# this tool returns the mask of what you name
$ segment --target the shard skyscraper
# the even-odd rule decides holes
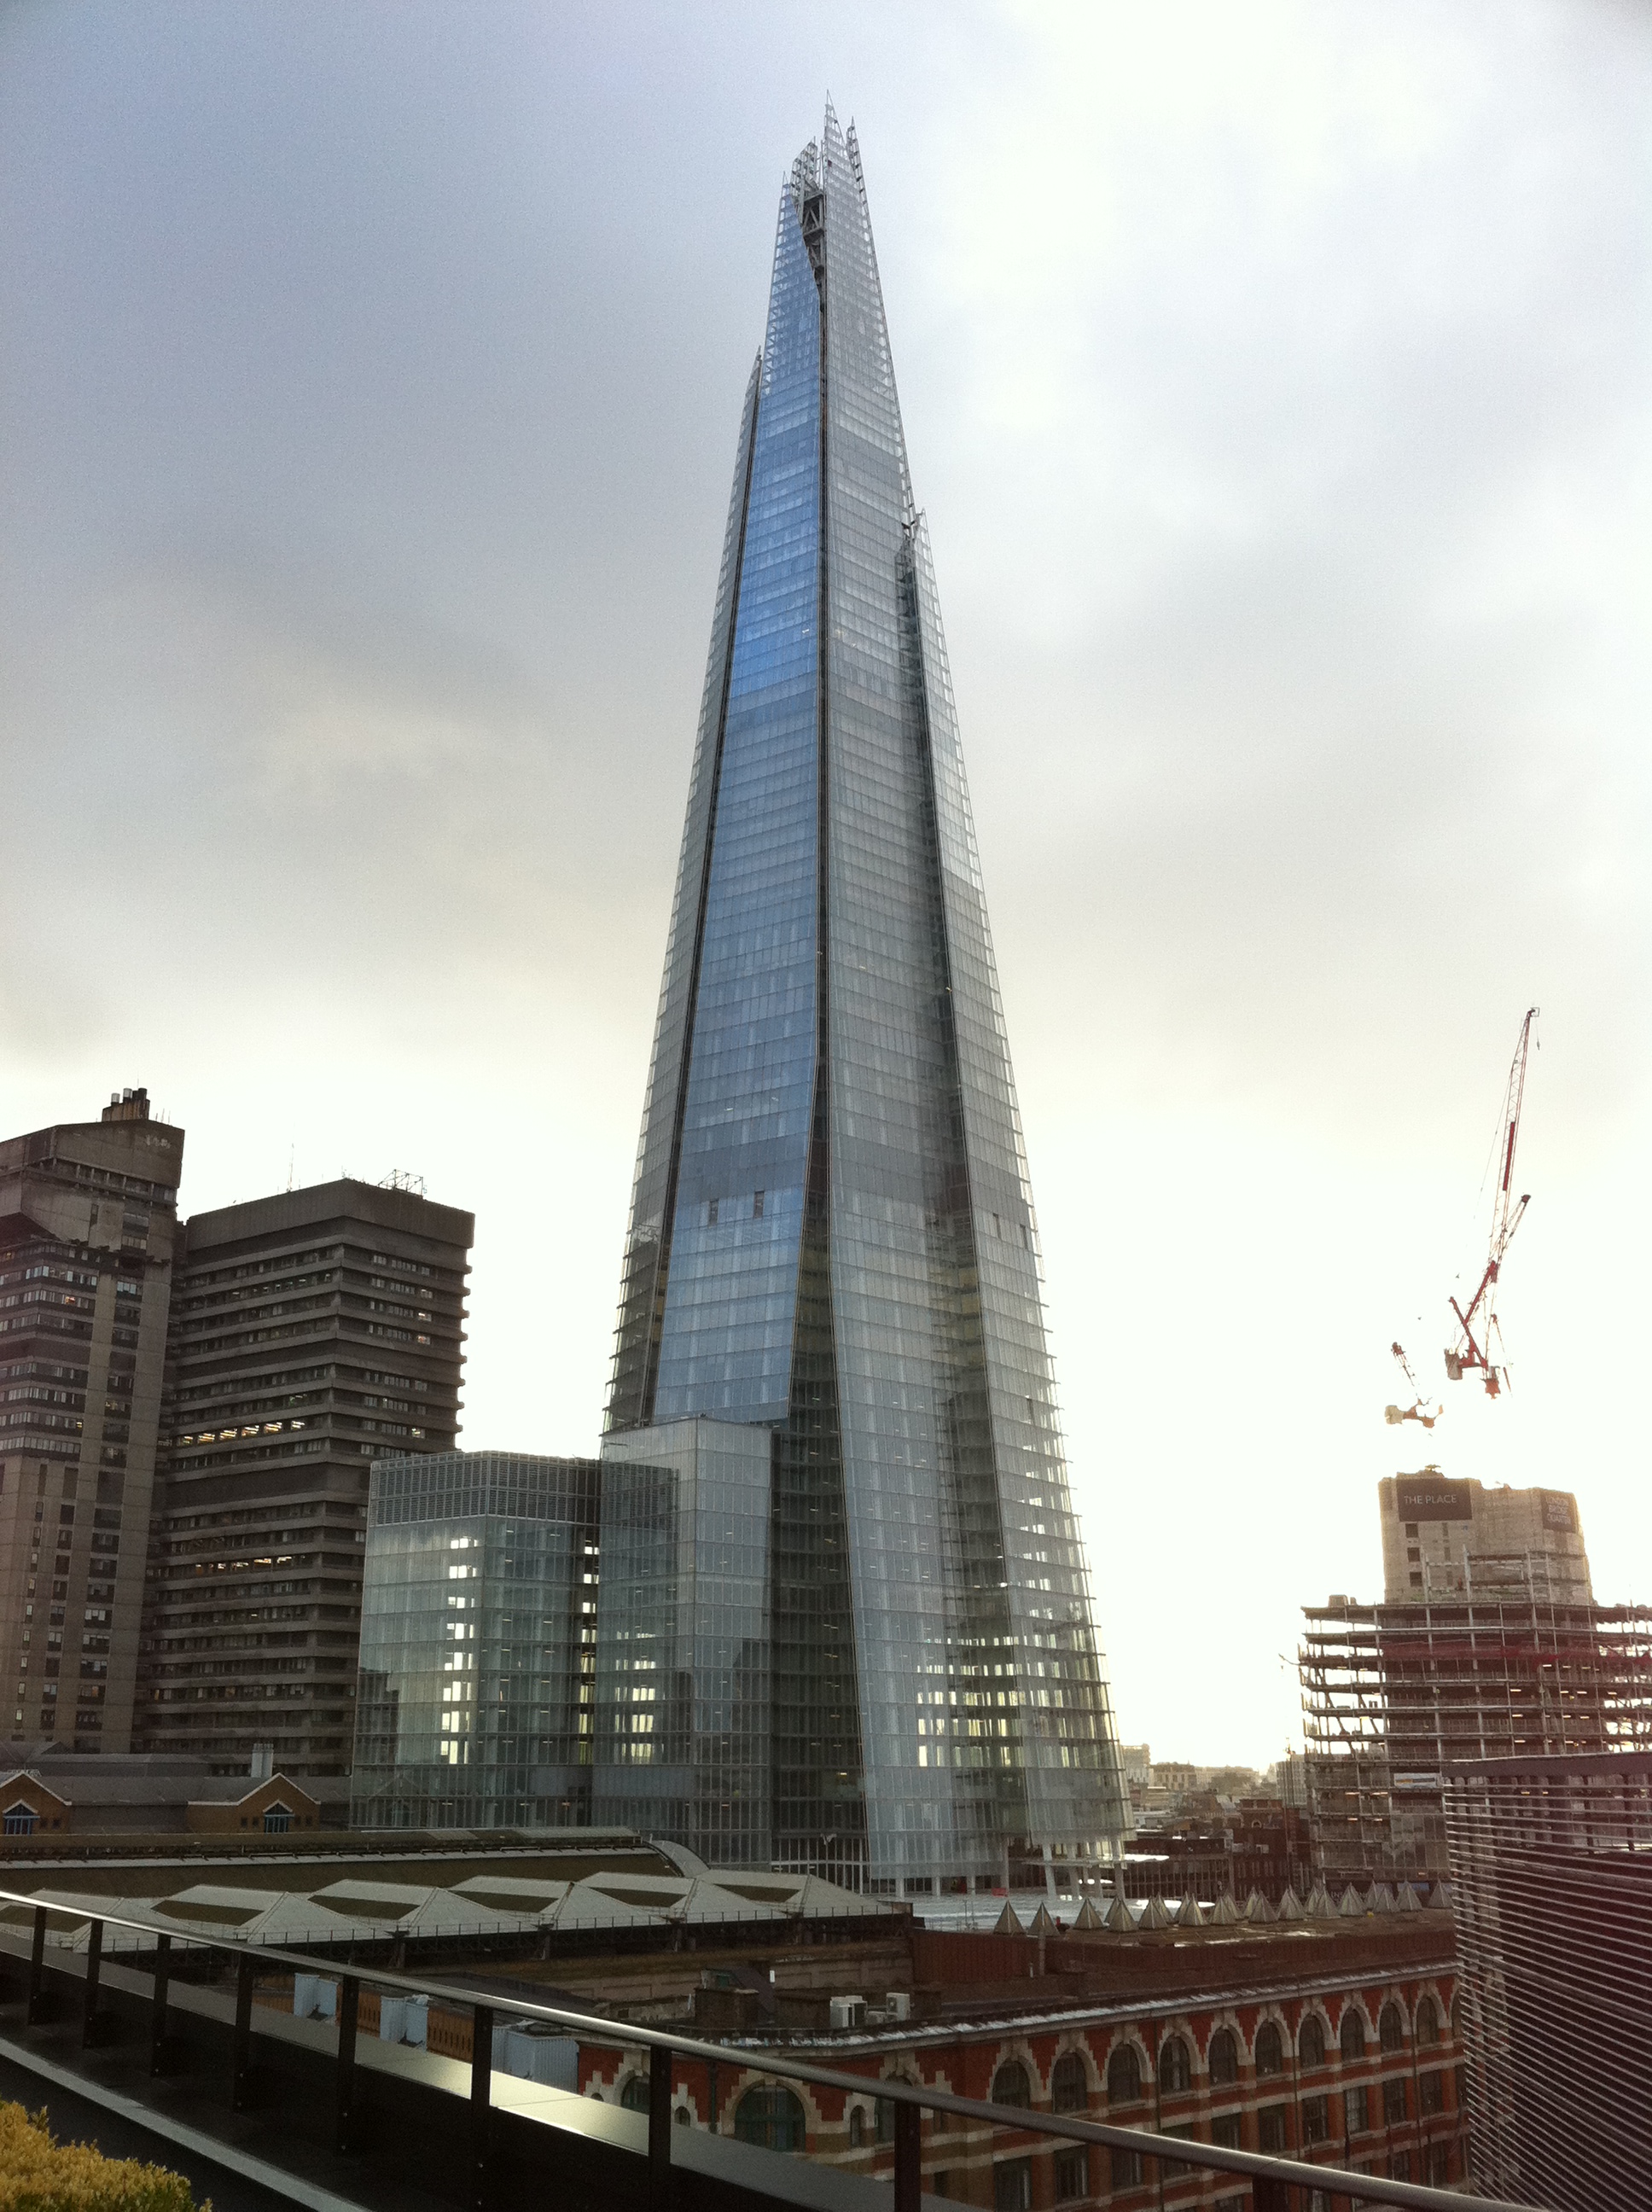
[[[685,1842],[715,1863],[778,1861],[904,1895],[993,1884],[1030,1858],[1062,1885],[1109,1857],[1123,1828],[1121,1773],[1046,1346],[1033,1213],[924,521],[914,506],[859,151],[831,112],[782,190],[766,338],[745,398],[629,1234],[605,1441],[595,1809]]]

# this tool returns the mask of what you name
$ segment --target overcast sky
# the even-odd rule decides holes
[[[778,181],[831,94],[859,124],[918,495],[929,512],[1042,1233],[1071,1453],[1123,1732],[1166,1756],[1267,1761],[1297,1727],[1293,1653],[1302,1602],[1380,1589],[1375,1481],[1434,1455],[1449,1473],[1576,1489],[1600,1595],[1652,1599],[1647,1444],[1649,493],[1652,493],[1652,14],[1600,1],[1112,7],[359,4],[31,4],[0,10],[0,1134],[94,1114],[114,1085],[141,1083],[187,1132],[187,1209],[335,1176],[409,1169],[478,1217],[465,1443],[565,1453],[593,1449],[738,408],[763,319]],[[1521,1016],[1543,1006],[1518,1182],[1534,1194],[1502,1301],[1515,1390],[1495,1406],[1463,1385],[1432,1437],[1383,1426],[1397,1334],[1440,1392],[1447,1294],[1484,1262],[1483,1171]]]

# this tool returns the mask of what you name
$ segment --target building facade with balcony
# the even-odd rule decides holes
[[[255,1744],[269,1744],[285,1772],[343,1775],[351,1762],[368,1481],[379,1455],[449,1452],[458,1433],[471,1215],[406,1188],[344,1180],[191,1216],[185,1230],[172,1306],[159,1481],[150,1536],[135,1748],[206,1756],[219,1771],[246,1771]]]
[[[16,1742],[45,1737],[85,1753],[131,1748],[147,1538],[155,1491],[185,1133],[153,1117],[146,1091],[117,1093],[97,1121],[47,1127],[0,1144],[0,1683],[9,1735]]]

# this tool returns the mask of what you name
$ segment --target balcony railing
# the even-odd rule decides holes
[[[131,1931],[152,1940],[149,2071],[158,2077],[167,2071],[167,2013],[175,1948],[233,1960],[235,1972],[228,2104],[237,2112],[250,2103],[254,1991],[259,1967],[311,1975],[324,1968],[338,1979],[332,2142],[340,2153],[352,2148],[357,2100],[357,2034],[363,1981],[376,1990],[423,1997],[471,2014],[473,2021],[468,2106],[469,2203],[472,2212],[483,2212],[487,2197],[492,2104],[493,2030],[501,2018],[540,2024],[586,2044],[647,2049],[650,2054],[646,2202],[663,2212],[672,2198],[673,2061],[740,2067],[772,2080],[865,2096],[870,2090],[893,2106],[893,2212],[921,2212],[921,2120],[926,2111],[1018,2136],[1036,2135],[1157,2159],[1170,2172],[1192,2166],[1348,2203],[1412,2208],[1412,2212],[1464,2212],[1461,2192],[1029,2108],[1002,2106],[920,2085],[821,2065],[774,2047],[713,2042],[471,1987],[448,1979],[377,1968],[363,1973],[308,1954],[200,1932],[180,1935],[128,1914],[100,1911],[88,1901],[45,1905],[33,1894],[0,1890],[0,1906],[26,1908],[33,1915],[27,1966],[27,2017],[32,2024],[46,2017],[46,1934],[52,1916],[90,1924],[82,1991],[82,2044],[94,2041],[106,1929]],[[1475,2212],[1541,2212],[1541,2207],[1474,2196]],[[777,2205],[787,2202],[784,2175],[793,2160],[776,2154],[771,2192]],[[144,1954],[122,1950],[121,1966],[143,1970]],[[76,2085],[95,2100],[98,2084],[88,2077]]]

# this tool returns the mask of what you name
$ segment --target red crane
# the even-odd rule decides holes
[[[1533,1028],[1540,1010],[1534,1007],[1527,1012],[1509,1075],[1503,1114],[1500,1180],[1495,1198],[1487,1262],[1476,1291],[1465,1310],[1454,1296],[1449,1301],[1459,1326],[1456,1340],[1444,1352],[1447,1379],[1460,1382],[1467,1370],[1479,1370],[1488,1395],[1497,1396],[1507,1380],[1507,1369],[1493,1364],[1490,1357],[1494,1334],[1501,1344],[1495,1297],[1503,1261],[1529,1203],[1529,1193],[1512,1198],[1512,1176]]]

